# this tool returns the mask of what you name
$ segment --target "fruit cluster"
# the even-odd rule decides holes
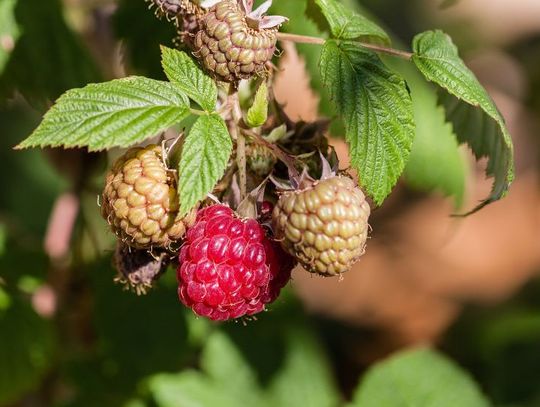
[[[270,189],[264,199],[278,200],[275,206],[267,200],[257,206],[261,214],[256,219],[242,217],[225,204],[212,204],[191,212],[186,216],[179,216],[175,172],[167,168],[161,147],[150,145],[131,149],[117,160],[107,175],[105,188],[102,197],[102,214],[118,238],[118,248],[115,254],[115,264],[119,272],[118,280],[139,293],[144,293],[171,263],[176,264],[179,300],[197,314],[215,320],[226,320],[257,314],[278,298],[281,290],[289,281],[292,270],[299,262],[307,271],[325,276],[339,275],[348,270],[364,252],[368,228],[369,207],[361,191],[350,178],[340,175],[315,181],[303,179],[301,188],[288,190]]]
[[[191,21],[186,37],[194,55],[216,80],[231,82],[229,93],[221,102],[225,105],[235,103],[230,109],[222,109],[222,115],[228,126],[237,130],[233,139],[238,145],[239,134],[244,134],[246,145],[231,158],[224,176],[206,200],[186,214],[181,211],[178,193],[178,173],[171,164],[175,152],[157,144],[132,148],[116,160],[107,174],[101,201],[101,212],[119,241],[114,260],[119,275],[116,279],[138,293],[145,293],[170,265],[176,266],[179,300],[197,315],[218,321],[254,316],[275,301],[290,279],[293,268],[299,264],[308,272],[324,276],[339,276],[348,271],[364,252],[368,233],[369,206],[362,192],[348,175],[331,169],[337,160],[325,137],[326,122],[296,123],[289,119],[278,103],[270,104],[268,119],[264,125],[257,128],[247,128],[245,119],[248,106],[230,97],[231,90],[236,91],[238,81],[262,74],[274,53],[277,28],[285,19],[277,17],[263,17],[269,3],[254,11],[250,0],[209,0],[198,2],[187,0],[155,1],[161,13],[181,24]],[[235,108],[243,117],[239,118],[232,113]],[[182,137],[177,144],[181,151]]]

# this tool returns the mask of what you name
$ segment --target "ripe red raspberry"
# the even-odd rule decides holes
[[[267,237],[263,228],[255,219],[239,219],[229,207],[222,205],[214,205],[199,211],[196,224],[188,230],[186,241],[180,252],[180,266],[177,271],[179,286],[178,292],[181,302],[192,309],[196,314],[214,320],[227,320],[257,314],[265,309],[265,305],[274,301],[289,280],[291,271],[294,265],[292,258],[283,251],[278,244]]]

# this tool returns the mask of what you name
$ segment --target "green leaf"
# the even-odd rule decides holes
[[[70,90],[61,97],[45,116],[42,122],[29,138],[19,144],[18,149],[39,146],[87,147],[92,151],[105,149],[118,146],[125,147],[142,141],[178,123],[188,115],[189,103],[185,95],[172,84],[141,77],[129,77],[98,84],[91,84],[83,88]]]
[[[176,375],[166,374],[156,375],[149,380],[149,388],[158,407],[236,407],[249,404],[241,404],[237,397],[232,394],[228,394],[227,390],[220,387],[200,373],[192,370],[188,370]],[[231,372],[231,377],[234,377],[234,372]],[[254,406],[250,403],[250,407]]]
[[[446,120],[443,107],[437,105],[437,96],[431,84],[427,83],[415,67],[407,61],[392,59],[390,66],[402,74],[406,80],[411,92],[416,126],[416,132],[409,160],[405,168],[404,177],[405,182],[414,189],[425,191],[440,191],[446,196],[454,197],[454,208],[459,209],[463,202],[465,192],[466,178],[469,169],[467,156],[461,151],[451,125]]]
[[[15,7],[18,0],[3,0],[0,4],[0,73],[2,72],[15,46],[17,40],[20,34],[20,30],[15,19]]]
[[[375,42],[383,44],[390,44],[390,39],[383,29],[373,22],[365,17],[356,13],[352,10],[336,0],[315,0],[315,2],[320,8],[329,23],[333,36],[338,39],[349,40],[356,40],[361,39]]]
[[[454,207],[458,210],[463,204],[465,190],[467,167],[465,155],[460,152],[456,139],[450,124],[445,122],[444,110],[439,106],[432,104],[429,98],[416,100],[416,93],[412,91],[417,130],[410,157],[404,172],[406,182],[413,188],[425,191],[439,190],[446,196],[452,196],[454,200]]]
[[[229,395],[234,395],[235,399],[245,401],[240,405],[256,405],[260,397],[260,392],[259,385],[257,381],[256,373],[246,361],[243,356],[240,349],[239,350],[227,335],[216,331],[208,340],[201,358],[201,366],[208,376],[213,382],[218,383],[221,388],[226,389]]]
[[[179,187],[180,211],[184,214],[188,212],[213,189],[217,182],[223,175],[232,151],[232,142],[226,126],[222,118],[216,114],[200,116],[193,126],[182,147],[182,154],[179,166]]]
[[[247,113],[246,119],[246,123],[249,127],[253,127],[253,128],[262,126],[266,122],[268,115],[268,89],[265,81],[263,81],[259,87],[256,93],[253,104],[249,109]]]
[[[388,359],[377,364],[368,371],[354,395],[351,407],[411,407],[454,407],[458,406],[477,407],[487,407],[489,404],[469,375],[447,358],[429,349],[418,349],[401,352]]]
[[[176,375],[156,375],[149,380],[149,387],[152,394],[159,407],[227,407],[248,406],[253,407],[264,406],[259,385],[256,379],[256,375],[233,342],[221,332],[214,332],[209,338],[202,354],[201,361],[202,372],[188,370]]]
[[[472,150],[477,159],[488,157],[487,175],[494,177],[494,182],[490,196],[470,212],[476,211],[488,204],[498,200],[505,196],[514,178],[513,145],[504,120],[494,103],[486,91],[460,58],[456,47],[449,36],[440,31],[428,31],[415,36],[413,43],[414,54],[413,60],[418,68],[428,80],[434,82],[448,92],[441,93],[440,103],[445,107],[447,120],[451,122],[460,143],[467,143]]]
[[[309,329],[295,327],[288,329],[286,341],[286,355],[281,367],[271,381],[268,391],[271,406],[298,406],[321,407],[334,407],[340,404],[340,393],[336,385],[329,362],[326,357],[325,351],[313,333]]]
[[[315,334],[306,324],[301,311],[287,302],[281,310],[279,305],[255,325],[251,324],[240,330],[233,326],[214,327],[210,330],[198,364],[201,370],[186,370],[174,375],[156,375],[151,378],[148,387],[156,405],[160,407],[235,407],[239,406],[260,407],[289,406],[334,407],[339,405],[340,393],[336,386],[324,347],[319,343]],[[279,331],[274,328],[280,326]]]
[[[187,53],[162,46],[162,62],[163,68],[169,80],[186,94],[206,111],[211,112],[215,110],[217,95],[217,87],[214,81],[206,74],[201,69],[198,65]]]
[[[396,183],[402,172],[409,156],[414,136],[414,123],[412,102],[403,79],[388,69],[375,54],[366,50],[351,42],[337,42],[330,40],[325,43],[322,53],[320,67],[322,77],[341,116],[346,128],[346,139],[349,145],[352,166],[359,171],[359,183],[373,199],[377,205],[381,204]]]
[[[149,389],[158,407],[227,407],[248,406],[253,407],[288,406],[335,407],[339,405],[340,396],[323,349],[316,340],[315,336],[308,329],[289,326],[283,326],[282,332],[286,335],[276,335],[277,347],[280,351],[285,351],[284,359],[277,362],[277,370],[272,370],[266,386],[261,386],[263,372],[250,364],[244,347],[222,332],[214,332],[209,338],[201,358],[201,371],[188,370],[176,375],[155,375],[149,381]],[[264,347],[266,353],[274,350]],[[259,342],[259,351],[264,342]],[[273,357],[279,357],[280,352]]]

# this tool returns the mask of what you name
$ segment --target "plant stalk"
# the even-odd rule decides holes
[[[398,50],[393,48],[357,41],[351,41],[362,47],[377,52],[401,58],[407,60],[411,60],[414,54],[406,51]],[[277,34],[279,40],[284,41],[289,41],[297,43],[323,45],[326,40],[322,38],[288,33],[281,33],[281,32]]]
[[[238,169],[240,193],[240,199],[241,201],[245,199],[247,195],[247,181],[246,158],[246,141],[243,133],[239,131],[242,118],[242,113],[239,101],[238,93],[235,89],[231,87],[231,92],[229,96],[229,102],[231,105],[233,122],[231,130],[233,138],[236,138],[236,161]]]

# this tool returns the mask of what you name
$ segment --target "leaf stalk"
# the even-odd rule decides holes
[[[238,169],[240,192],[240,197],[241,201],[245,199],[247,195],[247,180],[246,157],[246,141],[244,136],[241,131],[239,131],[242,118],[242,113],[237,90],[233,87],[231,87],[231,92],[229,95],[229,103],[231,106],[232,119],[231,134],[236,141],[236,160]]]
[[[387,47],[374,44],[357,41],[351,41],[362,47],[376,52],[385,54],[401,58],[407,60],[411,60],[414,54],[409,52]],[[289,41],[297,43],[320,45],[323,45],[326,41],[324,38],[309,36],[287,33],[281,33],[281,32],[277,34],[279,40],[284,41]]]

